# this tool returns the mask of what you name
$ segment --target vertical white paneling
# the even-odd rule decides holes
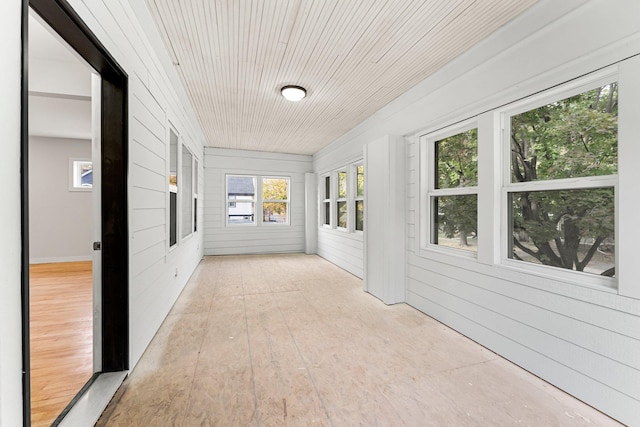
[[[305,175],[312,170],[312,158],[309,156],[249,151],[206,148],[205,153],[204,180],[205,184],[204,253],[208,255],[268,253],[305,252],[306,214],[306,182]],[[226,226],[226,174],[236,175],[285,176],[290,177],[290,225],[234,226]]]
[[[638,191],[638,165],[640,161],[640,119],[640,102],[640,77],[640,57],[635,57],[620,66],[619,82],[622,89],[619,98],[619,122],[623,124],[619,137],[619,183],[617,196],[619,211],[617,220],[619,224],[619,230],[625,230],[616,236],[616,249],[618,256],[617,275],[619,279],[619,293],[623,295],[640,299],[640,283],[638,279],[638,270],[635,264],[638,260],[640,236],[640,229],[637,225],[638,212],[640,212],[640,191]]]
[[[306,173],[305,176],[305,254],[315,254],[317,251],[318,229],[318,186],[317,175],[312,173]]]
[[[20,209],[20,162],[21,108],[21,12],[22,2],[16,1],[2,2],[0,17],[0,50],[2,57],[0,65],[0,122],[3,131],[2,154],[0,158],[0,178],[3,201],[0,211],[0,233],[3,242],[0,246],[0,426],[22,425],[21,302],[21,241],[20,226],[21,222]]]
[[[365,174],[366,180],[365,195],[366,203],[365,218],[366,226],[365,251],[365,290],[389,305],[405,301],[405,179],[405,143],[402,137],[386,136],[365,146]]]

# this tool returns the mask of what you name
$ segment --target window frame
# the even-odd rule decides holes
[[[224,175],[224,186],[225,190],[224,197],[224,226],[229,228],[240,227],[290,227],[292,223],[291,217],[292,213],[291,206],[291,199],[292,181],[291,176],[283,175],[272,175],[242,174],[228,173]],[[229,223],[229,207],[231,203],[237,203],[238,199],[233,199],[229,198],[229,177],[236,177],[253,178],[255,183],[255,190],[254,197],[250,200],[253,204],[253,222],[249,223]],[[266,179],[287,179],[287,199],[283,200],[267,199],[266,202],[263,198],[263,181]],[[266,222],[263,220],[264,208],[264,204],[269,202],[282,203],[287,203],[287,221],[279,223]],[[242,199],[241,202],[246,202]]]
[[[359,234],[363,234],[365,227],[364,218],[366,206],[365,205],[365,194],[366,182],[364,178],[365,170],[363,161],[359,161],[351,166],[352,172],[352,178],[351,191],[352,197],[349,205],[353,207],[353,212],[349,216],[353,227],[351,231]],[[357,206],[358,202],[362,202],[363,206],[363,230],[357,230]],[[363,167],[363,190],[361,195],[358,195],[358,168]]]
[[[262,176],[258,176],[260,191],[259,199],[260,213],[260,220],[261,224],[269,227],[274,226],[287,226],[291,224],[291,206],[290,202],[291,196],[291,177],[280,175],[266,175]],[[287,182],[287,200],[273,199],[263,199],[264,189],[264,179],[285,179]],[[287,218],[286,222],[264,222],[264,203],[286,203],[287,207]]]
[[[481,132],[477,116],[455,124],[421,135],[419,140],[420,148],[420,195],[419,199],[420,207],[420,238],[419,246],[421,250],[446,254],[477,260],[479,247],[474,251],[440,245],[432,242],[433,233],[437,231],[432,220],[433,211],[433,200],[437,197],[475,195],[479,201],[481,179],[478,175],[478,183],[474,186],[446,188],[436,188],[436,165],[437,157],[435,151],[436,142],[441,140],[473,129],[477,130],[479,142]],[[479,144],[478,142],[478,158],[479,156]],[[478,214],[475,220],[478,221]],[[477,162],[479,168],[479,158]]]
[[[511,117],[585,92],[618,81],[620,91],[620,79],[618,68],[614,66],[601,70],[530,96],[497,110],[500,117],[501,170],[500,201],[501,210],[500,243],[500,264],[505,268],[541,277],[600,287],[617,288],[617,278],[603,276],[581,271],[570,270],[552,266],[517,260],[509,257],[511,247],[511,215],[510,193],[537,192],[565,190],[584,190],[600,188],[613,188],[614,193],[615,241],[618,245],[619,221],[619,176],[620,158],[618,157],[618,174],[541,180],[525,182],[511,182]],[[616,249],[614,264],[617,276],[619,257]],[[620,140],[620,128],[618,124],[618,145]]]
[[[348,232],[350,229],[349,200],[349,196],[351,193],[349,184],[350,184],[348,168],[342,168],[335,172],[336,179],[335,182],[335,196],[333,205],[335,206],[335,229]],[[340,226],[339,220],[340,214],[340,203],[345,205],[347,210],[346,215],[346,223],[344,227]],[[346,193],[344,197],[340,197],[340,176],[344,174],[345,183],[344,184]]]
[[[180,151],[181,144],[180,135],[174,126],[170,123],[168,127],[167,162],[167,175],[166,179],[167,191],[167,244],[168,250],[170,251],[178,247],[180,240],[180,214],[180,185],[181,181],[180,172]],[[175,184],[172,183],[172,172],[171,168],[172,162],[172,135],[175,135],[176,156]],[[175,212],[175,219],[171,215],[171,195],[175,193],[175,201],[176,205]],[[175,242],[171,242],[171,230],[172,222],[175,222]]]
[[[322,176],[322,182],[320,190],[325,197],[321,199],[322,209],[320,214],[321,218],[320,226],[326,228],[332,228],[333,223],[332,218],[332,182],[332,178],[331,174],[327,174]]]
[[[194,219],[193,215],[194,211],[194,200],[193,196],[194,184],[194,161],[195,157],[193,153],[186,144],[182,143],[180,152],[179,173],[183,181],[189,181],[190,177],[190,190],[186,195],[187,189],[185,188],[181,195],[179,203],[181,212],[180,216],[181,218],[179,222],[180,226],[180,231],[179,238],[181,241],[188,238],[194,234]],[[185,162],[185,151],[190,155],[190,163],[191,173],[189,178],[184,176]],[[185,235],[184,223],[185,219],[189,221],[189,231]],[[187,201],[190,205],[191,210],[188,216],[184,211]]]

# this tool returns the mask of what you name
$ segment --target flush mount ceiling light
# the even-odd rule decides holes
[[[303,87],[294,85],[288,85],[281,88],[281,93],[284,98],[290,101],[298,101],[302,99],[306,96],[306,91]]]

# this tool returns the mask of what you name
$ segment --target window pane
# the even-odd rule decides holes
[[[271,223],[286,224],[288,221],[288,203],[284,202],[269,202],[267,203],[263,203],[263,222],[267,223]]]
[[[263,192],[263,200],[288,200],[289,188],[289,179],[285,178],[263,178],[262,182]]]
[[[357,196],[363,196],[364,194],[364,167],[365,166],[361,165],[357,167]]]
[[[477,129],[472,129],[435,142],[436,170],[436,188],[447,188],[477,186]]]
[[[442,246],[451,247],[472,251],[477,251],[477,195],[471,195],[447,196],[432,197],[432,230],[431,243]]]
[[[169,226],[170,230],[169,236],[170,235],[169,243],[170,247],[175,245],[177,242],[177,220],[176,222],[177,214],[177,193],[171,191],[169,195],[170,197],[170,222]]]
[[[360,200],[359,200],[355,202],[356,210],[356,227],[355,225],[356,230],[363,231],[364,229],[364,201]]]
[[[608,175],[617,173],[617,143],[618,87],[617,83],[612,83],[557,102],[511,117],[511,182],[520,182],[590,176]]]
[[[347,202],[337,202],[338,214],[338,222],[337,226],[342,228],[346,228],[347,226]]]
[[[324,199],[330,199],[330,177],[328,176],[326,177],[325,178],[325,195]]]
[[[186,146],[182,146],[182,156],[181,175],[183,190],[183,194],[181,198],[182,202],[182,237],[186,237],[192,233],[193,205],[192,199],[193,193],[192,189],[193,179],[192,155]]]
[[[326,225],[330,225],[330,204],[331,203],[328,202],[324,203],[324,210],[325,214],[324,219],[324,224]]]
[[[229,224],[254,224],[256,183],[256,178],[251,176],[227,176],[227,200],[235,200],[232,202],[227,202],[228,216],[227,220]]]
[[[346,198],[347,196],[347,173],[345,172],[339,172],[338,175],[338,198]]]
[[[513,237],[509,257],[518,260],[596,274],[613,276],[615,263],[615,233],[614,188],[609,188],[510,193],[512,216],[510,233]]]
[[[173,186],[177,186],[178,155],[178,137],[176,133],[170,128],[170,142],[169,165],[169,184]]]

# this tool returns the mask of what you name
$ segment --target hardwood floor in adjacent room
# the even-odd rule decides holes
[[[282,255],[205,257],[142,357],[99,420],[97,426],[419,426],[491,426],[524,425],[539,426],[620,425],[613,420],[404,303],[389,307],[363,291],[363,281],[316,256]]]
[[[64,409],[93,374],[93,341],[92,262],[68,262],[70,263],[36,264],[30,266],[30,317],[32,426],[49,426]]]

